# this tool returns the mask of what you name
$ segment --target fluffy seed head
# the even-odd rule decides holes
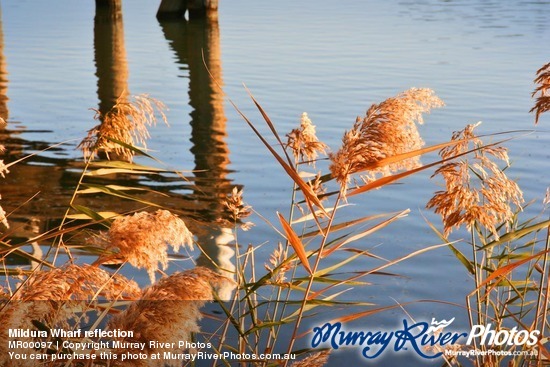
[[[129,216],[120,217],[114,220],[107,235],[107,250],[115,252],[115,257],[120,260],[127,261],[135,267],[147,269],[151,282],[154,282],[156,272],[161,264],[163,269],[167,268],[168,262],[167,246],[171,246],[175,252],[182,246],[187,246],[193,250],[193,235],[188,229],[184,221],[166,210],[158,210],[153,213],[139,212]],[[106,256],[105,261],[111,259]]]
[[[3,160],[0,160],[0,176],[5,177],[5,173],[9,173],[8,167],[5,165]],[[0,144],[0,154],[2,154],[5,152],[5,148],[4,146]],[[0,126],[1,128],[1,123]]]
[[[328,361],[329,355],[329,351],[323,351],[321,352],[315,353],[299,361],[295,362],[291,364],[291,367],[322,367],[326,365]]]
[[[232,219],[232,223],[228,223],[225,219],[221,218],[220,221],[222,226],[229,226],[234,225],[238,223],[242,229],[246,231],[250,229],[255,224],[251,222],[243,222],[242,220],[247,217],[251,215],[252,211],[252,207],[246,204],[243,199],[243,189],[240,190],[236,187],[234,187],[231,193],[225,199],[223,203],[225,207],[225,210],[228,215],[228,217]]]
[[[5,228],[9,228],[9,224],[6,215],[6,213],[2,207],[0,205],[0,222]]]
[[[122,296],[126,297],[135,298],[141,294],[140,289],[135,282],[129,280],[119,274],[113,275],[95,266],[89,265],[78,265],[72,264],[67,266],[46,271],[36,271],[18,290],[15,299],[22,301],[68,301],[72,300],[76,301],[89,300],[100,295],[108,299],[116,299]]]
[[[117,143],[117,141],[130,146],[135,146],[139,144],[146,146],[146,141],[149,137],[148,127],[155,125],[157,121],[155,113],[159,113],[163,121],[167,124],[166,117],[164,113],[166,106],[161,102],[144,94],[142,95],[134,96],[132,102],[127,102],[123,96],[120,97],[110,111],[104,114],[97,110],[94,118],[101,123],[88,131],[87,137],[82,140],[78,147],[83,151],[85,158],[89,158],[95,156],[98,152],[102,152],[106,154],[107,158],[110,158],[110,154],[127,161],[131,161],[134,155],[134,151],[122,145]]]
[[[280,241],[277,246],[272,253],[269,258],[269,263],[264,264],[264,268],[272,274],[272,281],[276,284],[283,284],[286,280],[286,272],[291,269],[291,264],[283,264],[287,259],[287,252],[283,249],[283,245]]]
[[[532,94],[532,97],[534,97],[538,94],[535,105],[529,112],[536,112],[535,120],[535,124],[537,124],[539,120],[541,114],[550,111],[550,95],[547,94],[550,89],[550,63],[548,63],[543,66],[537,71],[537,76],[534,81],[538,85]]]
[[[312,123],[305,111],[302,115],[301,120],[300,127],[291,131],[287,136],[287,141],[286,145],[290,148],[294,156],[297,161],[305,161],[313,165],[319,154],[326,154],[327,145],[317,139],[315,127]]]
[[[37,271],[23,284],[17,290],[9,301],[4,306],[0,315],[0,339],[7,343],[0,343],[0,366],[16,365],[8,358],[7,342],[9,329],[37,329],[32,321],[37,321],[54,328],[61,328],[67,330],[72,330],[75,321],[79,321],[81,316],[76,310],[85,310],[91,305],[91,301],[101,298],[112,301],[122,298],[138,299],[141,295],[141,290],[136,283],[127,279],[121,275],[113,275],[97,267],[89,265],[72,265],[45,271]],[[22,358],[16,366],[36,366],[36,361]],[[15,348],[14,353],[29,354],[33,350],[26,348],[19,349]],[[25,339],[21,341],[33,341],[33,338]]]
[[[420,164],[418,158],[411,158],[386,165],[377,164],[383,159],[421,148],[424,143],[419,134],[416,123],[423,124],[422,114],[428,112],[433,108],[445,105],[430,89],[419,89],[413,88],[380,103],[371,106],[364,117],[358,117],[352,129],[344,134],[342,147],[336,153],[328,155],[331,161],[330,170],[332,174],[340,184],[343,192],[345,192],[353,174],[364,171],[364,179],[368,182],[376,179],[377,175],[385,176],[402,169],[411,169],[416,167]]]
[[[523,201],[523,195],[516,182],[508,178],[504,172],[493,160],[497,159],[508,163],[508,157],[505,147],[484,147],[481,140],[473,133],[473,129],[479,124],[467,126],[464,130],[453,133],[452,141],[467,140],[459,142],[453,147],[447,147],[440,151],[441,158],[450,159],[455,155],[477,148],[470,159],[463,159],[443,164],[434,174],[442,176],[445,182],[445,190],[437,191],[427,204],[427,208],[433,208],[436,213],[442,216],[446,236],[455,228],[465,225],[470,231],[473,224],[477,223],[491,232],[495,239],[499,238],[497,228],[502,224],[508,225],[514,215],[511,204],[521,209]]]
[[[142,351],[131,351],[150,354],[167,351],[167,349],[157,349],[149,345],[150,339],[166,343],[175,342],[176,347],[173,353],[181,353],[181,348],[177,349],[178,341],[191,341],[191,334],[200,331],[198,322],[202,317],[199,309],[206,303],[213,300],[213,289],[225,287],[225,283],[232,281],[209,269],[202,267],[198,267],[194,269],[174,274],[162,279],[157,283],[144,290],[143,295],[140,300],[132,303],[125,311],[111,319],[108,325],[110,329],[134,330],[134,338],[125,338],[125,342],[145,342],[146,348]],[[149,361],[142,360],[142,364],[138,361],[131,361],[131,366],[151,365]],[[178,363],[173,361],[161,361],[158,365],[162,366],[166,363]]]

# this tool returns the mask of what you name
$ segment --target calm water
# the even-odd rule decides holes
[[[112,100],[113,91],[148,94],[168,104],[170,127],[154,127],[149,145],[155,156],[176,169],[208,168],[213,174],[196,178],[216,196],[234,185],[243,185],[246,201],[269,220],[275,220],[275,211],[287,212],[291,183],[235,111],[220,95],[201,97],[201,90],[212,92],[202,70],[201,47],[215,60],[211,64],[225,91],[253,121],[262,122],[241,84],[247,84],[283,134],[297,125],[302,112],[306,111],[317,127],[319,137],[336,151],[343,133],[372,104],[411,87],[431,87],[448,105],[428,116],[421,130],[428,144],[443,141],[466,124],[482,120],[481,133],[521,129],[536,130],[509,143],[514,166],[508,173],[519,180],[527,200],[542,198],[550,181],[547,167],[549,139],[546,116],[535,129],[529,112],[535,71],[549,60],[547,45],[550,34],[550,2],[544,1],[340,1],[258,1],[220,0],[219,24],[207,32],[180,24],[160,24],[155,18],[157,2],[138,0],[124,2],[123,17],[117,24],[96,21],[94,1],[59,0],[51,1],[8,0],[2,2],[3,49],[0,55],[0,102],[8,127],[2,138],[9,149],[7,161],[58,142],[67,142],[61,147],[41,155],[20,169],[14,168],[6,180],[0,181],[5,210],[12,210],[39,189],[43,194],[14,214],[13,219],[35,216],[45,223],[56,218],[78,176],[74,161],[81,156],[74,147],[95,122],[90,108],[101,109]],[[424,174],[355,200],[356,206],[342,213],[342,219],[411,208],[411,216],[357,245],[389,260],[438,242],[422,218],[438,221],[423,208],[437,186]],[[372,286],[359,289],[351,298],[387,305],[424,298],[461,303],[472,286],[467,275],[445,248],[406,262],[390,269],[402,277],[371,277]],[[432,304],[409,305],[407,309],[416,319],[455,318],[465,323],[465,313],[458,307]],[[266,256],[279,239],[258,217],[256,228],[240,236],[241,244],[264,244]],[[185,205],[196,205],[197,194],[190,187],[143,181],[154,187],[168,186],[173,192],[190,198]],[[390,311],[362,324],[396,326],[404,314]],[[192,213],[213,216],[220,207],[214,198],[206,207],[197,206]],[[119,59],[107,61],[105,44],[110,39],[116,45]],[[380,264],[374,261],[347,265],[347,271],[363,270]],[[138,273],[137,277],[146,283],[146,275]],[[116,79],[110,65],[119,69]]]

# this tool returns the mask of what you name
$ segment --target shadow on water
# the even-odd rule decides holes
[[[222,226],[227,214],[223,202],[234,186],[228,177],[229,151],[226,142],[226,119],[223,107],[223,97],[208,74],[205,64],[218,82],[222,82],[219,33],[217,20],[176,20],[160,23],[181,68],[189,69],[189,94],[192,153],[195,160],[194,174],[184,179],[172,174],[152,175],[115,174],[93,179],[93,183],[105,185],[112,184],[153,190],[131,193],[141,200],[155,203],[183,217],[191,230],[195,234],[203,251],[197,260],[198,264],[214,267],[223,272],[235,269],[231,261],[234,251],[228,244],[234,240],[231,230]],[[67,158],[66,146],[52,148],[49,154],[38,154],[12,166],[9,173],[0,182],[3,199],[2,204],[7,213],[10,226],[6,239],[12,244],[26,242],[39,233],[44,233],[58,226],[68,207],[84,166],[82,159]],[[98,111],[104,113],[111,109],[119,97],[125,98],[129,95],[128,78],[128,63],[125,49],[122,11],[119,2],[110,2],[106,6],[97,5],[94,21],[94,51],[97,81]],[[53,143],[24,140],[25,129],[11,129],[12,121],[0,133],[0,143],[6,147],[3,161],[12,162],[28,154],[50,147]],[[96,195],[80,195],[76,203],[96,211],[112,211],[123,213],[144,209],[143,203],[110,196]],[[2,28],[0,23],[0,113],[3,118],[8,118],[7,70],[3,52]],[[13,258],[13,263],[18,264],[22,259]]]

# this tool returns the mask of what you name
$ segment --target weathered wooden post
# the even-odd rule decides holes
[[[122,1],[120,0],[96,0],[96,8],[99,7],[106,7],[111,8],[114,10],[121,10],[122,5]]]
[[[187,0],[161,0],[161,3],[157,12],[157,19],[161,20],[178,19],[182,19],[184,16],[187,9]]]
[[[189,13],[189,19],[200,18],[206,17],[210,19],[217,19],[218,9],[218,0],[188,0],[188,5],[187,5]]]
[[[157,12],[157,18],[160,20],[174,19],[183,18],[187,10],[189,12],[189,19],[203,18],[217,19],[218,9],[218,0],[161,0],[161,3]],[[108,0],[101,0],[106,1]]]

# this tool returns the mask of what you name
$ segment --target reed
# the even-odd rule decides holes
[[[209,269],[202,267],[197,267],[190,270],[173,274],[162,279],[155,284],[145,289],[139,300],[134,301],[121,313],[110,319],[108,325],[109,329],[117,329],[133,331],[135,336],[130,338],[123,338],[117,339],[124,342],[137,343],[141,342],[146,344],[146,349],[137,348],[129,352],[153,354],[168,352],[176,354],[184,351],[196,354],[196,350],[180,347],[181,342],[193,342],[192,336],[200,331],[198,323],[202,318],[200,308],[207,302],[213,301],[215,289],[222,287],[231,280]],[[120,365],[138,366],[165,365],[180,366],[182,361],[160,358],[158,362],[153,362],[149,360],[129,361]],[[166,345],[172,345],[172,348],[161,347],[156,344],[151,346],[149,341],[157,341]],[[124,354],[128,349],[118,352]]]
[[[231,307],[225,310],[227,319],[218,348],[233,348],[226,343],[229,328],[233,327],[239,337],[235,349],[240,352],[261,353],[283,348],[280,331],[289,327],[293,330],[286,347],[286,353],[294,352],[295,343],[300,337],[302,320],[322,308],[353,306],[368,307],[372,305],[360,302],[340,302],[335,299],[341,294],[340,287],[365,285],[361,278],[402,261],[407,257],[397,258],[382,266],[351,274],[345,274],[342,279],[334,279],[332,274],[349,262],[356,261],[366,262],[371,255],[368,251],[352,245],[406,215],[408,210],[397,213],[382,213],[344,222],[338,222],[337,213],[344,207],[342,200],[360,184],[376,183],[377,187],[385,186],[380,179],[402,172],[409,172],[422,167],[418,158],[423,143],[415,124],[423,122],[422,115],[432,108],[442,106],[443,102],[429,89],[412,89],[370,107],[365,117],[358,118],[351,130],[344,135],[342,147],[335,153],[330,153],[328,146],[316,137],[314,125],[306,114],[302,115],[299,126],[286,135],[287,141],[283,142],[273,122],[253,96],[251,97],[277,143],[269,144],[269,136],[261,135],[258,127],[234,105],[291,179],[293,186],[288,215],[277,213],[282,230],[272,223],[274,230],[284,238],[274,249],[265,266],[266,275],[257,274],[255,249],[250,247],[242,254],[236,254],[242,260],[238,265],[237,291]],[[321,365],[326,363],[327,353],[304,358],[295,365]],[[330,174],[311,174],[308,170],[327,158],[331,160]],[[347,252],[348,260],[341,262],[334,262],[334,252]],[[359,319],[368,315],[363,312],[349,314],[346,320]],[[354,174],[365,175],[350,188]],[[430,247],[409,256],[413,257],[434,248]],[[382,312],[392,307],[381,307],[371,313]],[[270,295],[263,301],[258,300],[258,294]],[[331,191],[326,188],[335,184],[338,190]],[[359,227],[372,222],[367,229]],[[257,365],[271,365],[266,361]],[[301,177],[313,177],[306,181]]]
[[[463,130],[455,132],[450,140],[458,143],[442,148],[439,153],[444,163],[437,169],[432,177],[439,176],[444,180],[444,190],[437,191],[427,204],[427,208],[433,209],[442,218],[443,232],[436,231],[443,240],[451,242],[450,233],[464,226],[469,233],[470,256],[462,252],[454,246],[449,247],[473,278],[474,288],[466,300],[471,325],[484,325],[491,324],[496,331],[519,329],[531,331],[537,330],[544,341],[548,304],[548,254],[549,250],[548,231],[550,221],[537,217],[522,219],[522,212],[525,206],[522,193],[517,183],[506,175],[505,171],[509,165],[508,152],[503,146],[484,145],[480,137],[473,133],[478,124],[466,125]],[[550,355],[541,341],[534,347],[507,345],[489,347],[505,353],[500,355],[495,353],[477,355],[473,362],[477,366],[496,366],[507,365],[520,366],[543,365]],[[539,95],[531,112],[536,111],[535,124],[548,108],[546,92],[549,86],[548,71],[550,63],[538,70],[535,82],[539,84],[532,96]],[[526,352],[536,352],[537,357],[530,358],[520,354],[516,357],[505,357],[506,352],[513,353],[519,350]],[[475,344],[474,348],[487,352],[488,346]]]
[[[146,148],[146,141],[149,137],[148,127],[153,126],[157,123],[157,112],[161,119],[167,124],[166,117],[164,113],[166,106],[161,102],[144,94],[135,96],[128,103],[123,96],[119,97],[116,103],[107,113],[103,114],[99,110],[93,109],[96,114],[93,118],[101,122],[89,131],[87,135],[78,146],[83,152],[84,156],[92,158],[100,152],[106,155],[107,159],[114,153],[119,159],[131,161],[136,151],[130,148],[141,145]]]
[[[382,164],[374,169],[371,168],[385,158],[420,149],[424,144],[415,124],[423,124],[422,114],[428,112],[433,108],[440,107],[445,104],[436,96],[432,90],[413,88],[378,104],[373,104],[362,118],[358,117],[352,129],[345,133],[342,139],[342,147],[335,153],[329,155],[331,162],[330,169],[332,176],[340,183],[344,194],[354,173],[362,173],[362,179],[369,183],[380,176],[386,176],[401,170],[408,170],[421,166],[418,156],[402,160],[389,164]]]
[[[193,251],[193,235],[188,229],[184,221],[166,210],[159,209],[153,213],[145,212],[138,212],[131,215],[118,217],[112,222],[104,240],[103,246],[106,254],[97,260],[97,264],[116,261],[120,263],[127,262],[137,268],[145,268],[153,284],[155,280],[155,274],[159,268],[159,262],[164,270],[168,265],[167,243],[176,252],[183,246],[187,246]]]
[[[550,95],[547,94],[550,88],[550,63],[547,63],[540,68],[537,72],[537,75],[534,81],[537,86],[533,92],[532,97],[539,96],[536,98],[536,102],[530,112],[535,112],[535,124],[537,124],[541,115],[546,112],[550,111]]]
[[[201,340],[211,343],[213,351],[257,354],[276,352],[297,356],[298,360],[254,360],[240,363],[244,366],[321,366],[329,364],[330,352],[303,347],[303,337],[309,334],[302,324],[306,318],[314,319],[322,311],[335,321],[351,322],[399,307],[342,299],[350,289],[368,287],[371,274],[392,275],[386,270],[403,261],[414,261],[414,257],[440,247],[448,247],[473,278],[474,289],[465,300],[471,323],[492,323],[499,331],[516,327],[544,332],[547,324],[549,235],[542,235],[550,221],[537,218],[521,219],[524,202],[520,186],[505,173],[509,163],[508,154],[501,141],[485,144],[470,125],[452,135],[450,141],[426,147],[417,128],[426,113],[444,105],[432,90],[413,88],[373,105],[344,133],[341,146],[334,151],[317,138],[315,125],[305,112],[299,119],[298,126],[285,135],[279,134],[274,123],[253,95],[249,95],[270,132],[266,134],[234,105],[289,179],[292,191],[288,204],[279,211],[273,224],[246,204],[242,189],[235,188],[225,197],[224,214],[215,224],[233,228],[235,269],[206,268],[187,263],[190,269],[166,275],[170,251],[203,249],[187,226],[189,219],[136,192],[159,194],[151,190],[108,181],[115,174],[178,176],[187,183],[185,174],[164,168],[145,151],[148,126],[153,125],[165,106],[150,97],[138,96],[130,103],[120,100],[109,114],[95,116],[101,121],[80,144],[84,154],[83,170],[66,214],[58,228],[15,246],[2,237],[2,254],[15,253],[40,262],[38,267],[16,271],[3,263],[2,272],[6,279],[1,298],[0,337],[5,338],[7,328],[24,327],[32,329],[59,327],[96,329],[101,326],[134,331],[134,337],[112,337],[112,341],[146,343],[145,353],[150,357],[166,349],[148,342],[154,340],[166,343]],[[407,177],[432,168],[443,184],[426,205],[442,217],[442,230],[429,223],[442,242],[391,260],[380,259],[365,246],[370,236],[410,214],[409,208],[390,213],[368,212],[363,217],[341,219],[352,198],[392,184]],[[273,239],[263,244],[242,245],[239,241],[239,231],[252,228],[247,218],[256,213],[273,228]],[[470,362],[478,366],[495,366],[505,362],[521,367],[541,362],[548,353],[542,343],[536,346],[539,359],[479,357]],[[547,109],[543,99],[548,89],[548,64],[537,72],[536,122]],[[152,284],[144,289],[120,274],[129,269],[146,269]],[[87,365],[181,365],[181,361],[148,359],[125,363],[105,360]],[[52,246],[45,259],[37,259],[23,250],[25,244],[49,240]],[[106,205],[113,196],[135,203],[140,209],[123,213]],[[79,205],[79,198],[90,194],[103,198],[105,205],[98,209]],[[470,254],[463,253],[453,235],[466,229]],[[200,312],[206,302],[217,302],[218,314]],[[441,157],[424,164],[419,157],[438,150]],[[72,256],[77,250],[94,259],[89,265]],[[201,320],[206,315],[216,327],[206,332],[202,330]],[[131,162],[136,154],[155,163],[149,166]],[[341,269],[354,262],[359,270],[349,274]],[[260,257],[261,246],[272,246],[267,258]],[[448,358],[447,365],[462,365],[464,361]],[[63,351],[43,349],[43,354],[58,354]],[[235,361],[221,360],[218,365],[230,366]],[[331,311],[349,309],[343,317]],[[69,360],[46,365],[72,365]],[[504,345],[501,350],[513,351],[517,348]],[[116,264],[118,271],[102,267]],[[170,351],[180,354],[181,346]],[[5,344],[0,351],[5,359]],[[227,287],[235,290],[228,296]]]
[[[0,224],[2,224],[5,228],[9,228],[9,224],[6,217],[6,213],[2,207],[1,205],[0,207]],[[0,176],[5,177],[5,173],[9,173],[8,168],[4,163],[4,161],[0,159]],[[0,154],[2,154],[6,151],[4,146],[0,144]],[[3,128],[5,124],[5,120],[1,119],[0,124],[0,128]],[[1,201],[1,197],[0,195],[0,199]]]

